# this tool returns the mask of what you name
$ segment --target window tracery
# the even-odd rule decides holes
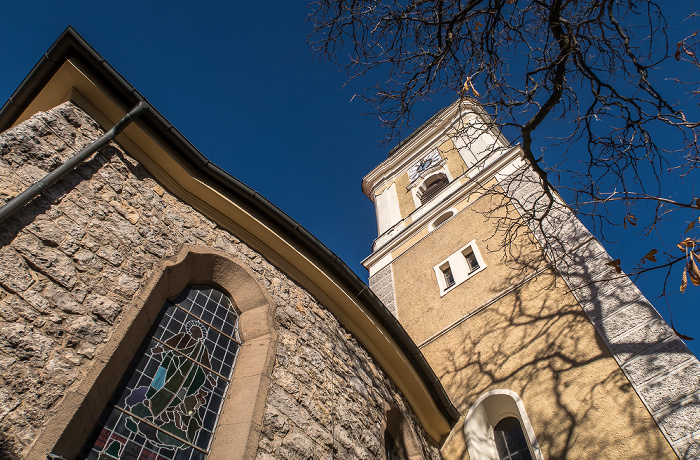
[[[137,352],[85,448],[83,458],[101,460],[108,460],[120,458],[198,460],[206,458],[241,344],[238,328],[238,315],[229,297],[211,286],[188,286],[181,294],[166,302],[153,326]]]

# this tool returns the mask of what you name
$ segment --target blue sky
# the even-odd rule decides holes
[[[354,83],[343,88],[345,77],[333,64],[316,60],[306,40],[310,30],[304,1],[241,2],[141,1],[102,2],[87,1],[40,2],[31,0],[3,5],[3,26],[0,30],[2,69],[0,73],[0,99],[5,101],[66,26],[71,25],[207,157],[264,195],[339,255],[365,281],[368,275],[359,262],[369,254],[376,231],[373,205],[360,191],[361,178],[385,158],[391,145],[379,146],[386,133],[375,117],[362,115],[372,109],[353,95],[362,88]],[[676,326],[690,336],[700,336],[697,297],[692,285],[684,296],[671,296]],[[612,256],[640,260],[638,244],[621,234],[619,245],[606,245]],[[424,103],[416,109],[414,128],[451,101],[449,97]],[[658,275],[638,282],[650,299],[660,292]],[[667,316],[664,300],[654,300],[658,310]],[[700,351],[700,344],[688,343],[697,355]]]

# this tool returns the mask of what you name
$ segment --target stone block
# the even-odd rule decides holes
[[[634,304],[645,305],[649,305],[643,297],[641,293],[633,284],[625,285],[625,289],[608,289],[606,293],[600,295],[586,302],[581,302],[581,306],[586,312],[593,323],[598,323],[621,309]]]
[[[10,323],[8,324],[0,324],[0,345],[9,355],[14,356],[21,360],[29,360],[34,366],[41,366],[48,358],[54,344],[54,340],[32,327],[25,324],[17,323]]]
[[[20,292],[29,288],[35,281],[27,264],[16,252],[8,248],[3,248],[0,252],[0,266],[4,268],[0,272],[0,285],[13,292]]]
[[[673,443],[686,436],[690,433],[696,433],[700,431],[696,421],[700,419],[700,395],[693,395],[671,410],[662,414],[658,414],[656,418],[660,426],[667,434],[672,443]]]
[[[617,337],[608,343],[609,348],[619,363],[623,363],[659,343],[673,336],[673,332],[666,322],[662,319],[653,319],[634,329]]]
[[[67,331],[71,334],[78,338],[87,340],[89,343],[98,344],[102,342],[106,339],[108,332],[106,327],[95,322],[92,318],[84,316],[70,318],[67,322]]]
[[[686,459],[696,459],[700,458],[700,435],[693,438],[682,441],[677,445],[673,447],[681,454],[681,458]]]
[[[85,308],[66,290],[55,284],[52,283],[47,285],[45,289],[42,291],[42,295],[52,303],[54,307],[66,313],[75,314],[85,314]]]
[[[688,365],[661,376],[660,378],[642,386],[637,388],[639,393],[648,405],[652,412],[656,412],[673,405],[689,395],[700,391],[700,363],[693,361]]]
[[[118,303],[107,297],[96,294],[89,294],[85,301],[85,306],[86,310],[94,315],[99,319],[108,323],[108,324],[112,324],[122,310],[122,306]]]
[[[654,319],[659,319],[659,315],[651,305],[646,301],[640,300],[616,311],[596,326],[605,341],[609,341],[637,326]]]
[[[640,385],[649,380],[657,376],[665,373],[693,357],[693,356],[685,345],[680,339],[674,338],[647,351],[624,365],[623,368],[635,384]]]
[[[37,270],[50,278],[65,288],[70,289],[74,286],[77,280],[77,274],[70,258],[58,250],[44,245],[39,239],[32,235],[26,234],[22,234],[13,242],[13,247],[27,260],[31,260],[33,265]]]
[[[573,251],[578,252],[577,247],[582,243],[592,237],[590,233],[580,221],[572,214],[568,211],[560,210],[555,208],[550,211],[550,214],[543,224],[543,230],[547,237],[550,245],[561,254],[569,255]]]

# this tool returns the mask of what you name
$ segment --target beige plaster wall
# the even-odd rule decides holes
[[[439,150],[442,156],[447,159],[447,167],[453,179],[458,178],[466,172],[467,166],[459,153],[452,140],[448,140],[439,146]]]
[[[423,352],[461,414],[466,414],[479,396],[492,389],[510,389],[521,396],[545,458],[676,458],[674,453],[585,314],[554,270],[547,268],[539,250],[529,242],[526,232],[517,237],[513,246],[533,265],[508,265],[501,258],[503,252],[490,252],[498,243],[491,223],[479,212],[493,207],[495,198],[482,197],[393,262],[397,306],[399,318],[411,337],[420,344],[474,310],[503,294],[499,299],[423,347]],[[488,268],[441,297],[432,267],[472,240],[476,241]],[[443,459],[468,458],[462,426],[459,422],[442,448]],[[535,277],[508,293],[503,293],[539,268],[545,268]]]
[[[499,198],[486,196],[476,201],[470,206],[453,217],[439,228],[418,241],[410,249],[406,243],[394,254],[401,254],[393,263],[396,300],[402,324],[417,344],[421,343],[464,315],[496,295],[524,275],[534,272],[535,268],[521,265],[507,265],[502,260],[502,252],[487,250],[497,248],[498,240],[493,237],[494,231],[487,217],[482,213],[491,208]],[[474,239],[488,268],[448,292],[444,297],[440,297],[440,290],[433,267],[468,243]],[[542,265],[541,254],[533,245],[529,244],[523,233],[515,244],[521,256]]]
[[[399,206],[402,218],[406,218],[410,214],[416,209],[410,190],[407,189],[410,184],[409,176],[405,170],[395,178],[396,190],[398,198]]]
[[[391,250],[392,259],[395,259],[410,250],[423,239],[430,234],[429,227],[431,220],[440,216],[442,212],[436,214],[433,218],[426,221],[418,231],[412,229],[411,235],[403,241],[397,242],[395,247]],[[476,193],[463,198],[448,208],[455,211],[455,216],[449,222],[444,224],[442,228],[448,225],[453,229],[450,231],[459,233],[463,231],[459,229],[459,224],[451,224],[452,220],[459,220],[464,219],[464,216],[459,217],[459,212],[468,207],[478,200]],[[407,266],[407,276],[412,277],[410,266]],[[486,188],[493,186],[496,182],[492,182],[485,184]],[[455,250],[463,245],[455,245]],[[407,222],[406,225],[409,225],[413,222]],[[484,238],[488,237],[490,234],[484,236]],[[441,235],[444,233],[441,230]],[[433,236],[433,243],[435,241]]]

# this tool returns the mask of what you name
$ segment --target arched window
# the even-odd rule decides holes
[[[497,389],[490,391],[478,398],[465,417],[464,432],[470,460],[491,460],[497,458],[501,460],[542,460],[542,455],[533,429],[523,403],[519,396],[511,390],[505,389]]]
[[[426,179],[426,180],[421,186],[421,192],[420,197],[421,204],[425,204],[433,198],[444,189],[446,188],[449,182],[447,178],[444,174],[436,174]]]
[[[392,435],[387,431],[385,434],[385,452],[386,460],[399,460],[399,447],[397,443],[394,439]]]
[[[533,460],[519,420],[514,417],[506,417],[499,421],[494,428],[494,437],[500,460]]]
[[[201,460],[208,454],[214,432],[241,343],[238,331],[238,315],[229,297],[211,286],[188,286],[181,294],[167,301],[131,363],[83,451],[83,457],[92,460],[109,460],[123,458],[163,460],[168,459]]]
[[[420,446],[411,426],[407,422],[402,413],[398,409],[394,408],[387,411],[386,421],[386,425],[384,433],[384,448],[385,460],[423,460],[424,458]]]

